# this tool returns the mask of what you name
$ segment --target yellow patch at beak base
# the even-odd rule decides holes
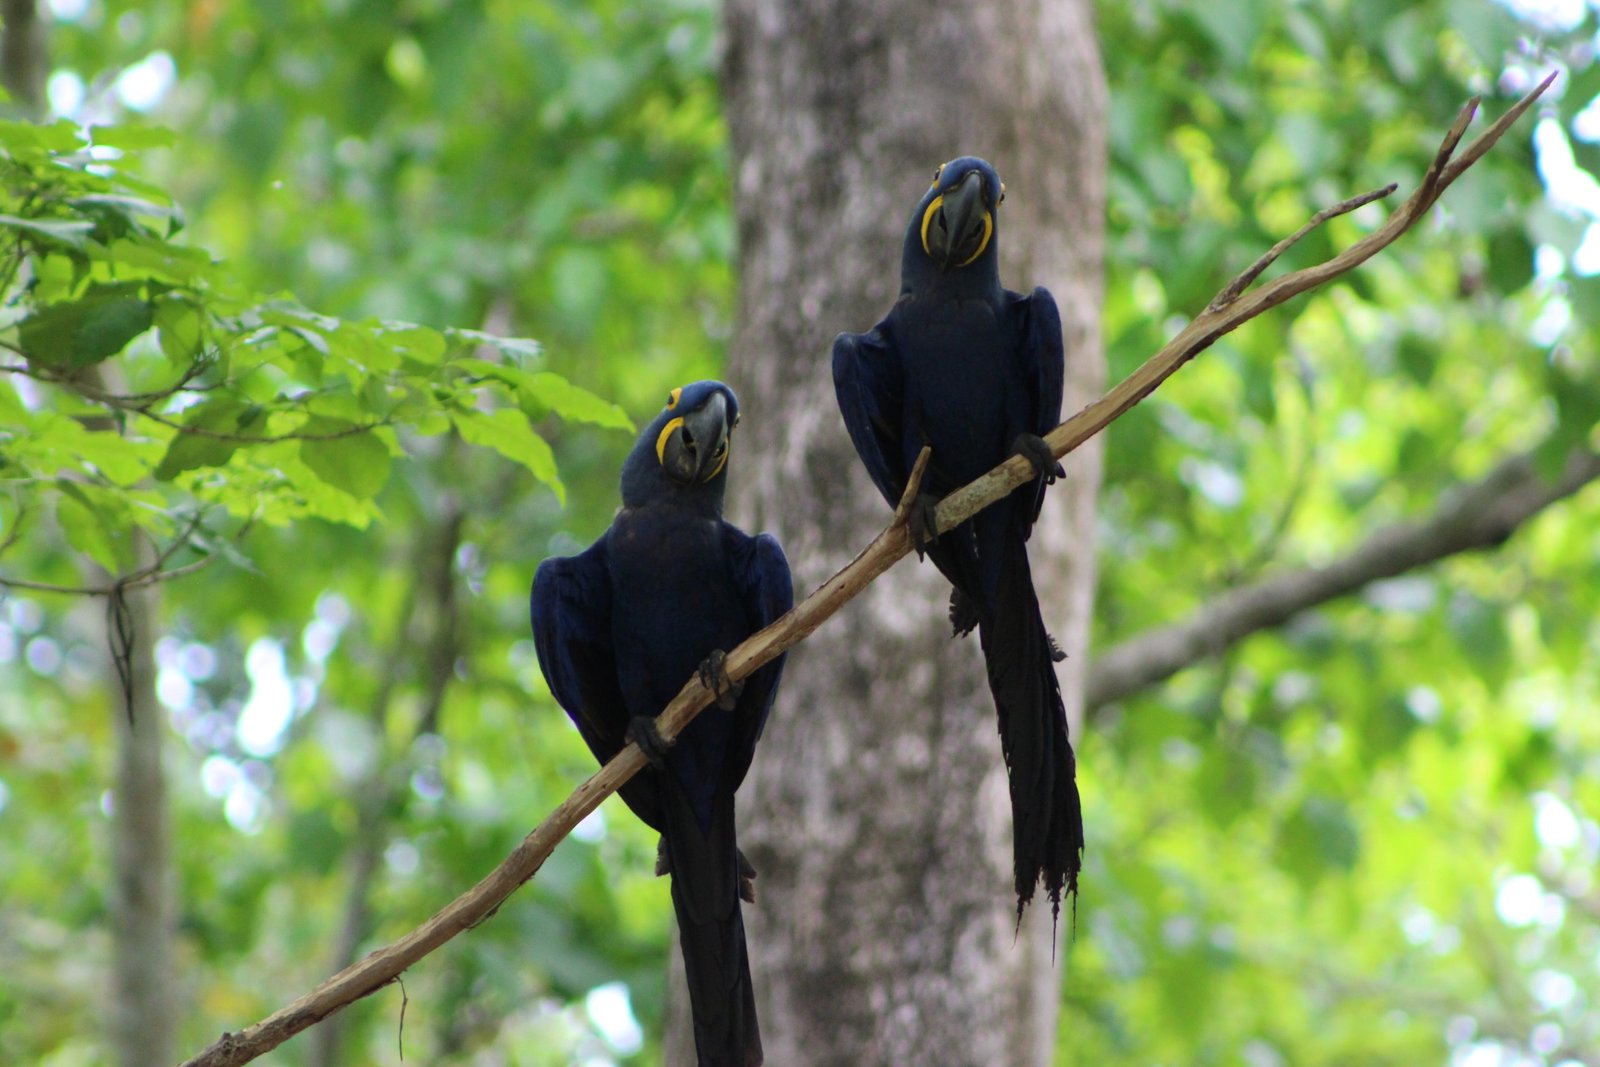
[[[673,431],[681,427],[684,422],[683,417],[677,417],[668,421],[659,434],[656,446],[658,462],[664,464],[664,451],[667,440]]]
[[[958,269],[967,266],[983,254],[992,237],[994,227],[991,212],[985,211],[983,216],[984,230],[983,236],[977,248],[971,256],[956,265]],[[924,213],[920,229],[921,241],[925,254],[932,255],[928,245],[928,232],[934,216],[943,203],[942,193],[931,201]]]

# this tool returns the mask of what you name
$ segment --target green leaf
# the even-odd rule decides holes
[[[299,451],[301,459],[320,479],[357,497],[366,498],[376,496],[387,480],[391,461],[390,451],[372,431],[337,437],[310,438],[300,441]],[[327,435],[349,430],[358,424],[336,419],[313,417],[301,429],[308,434]]]
[[[142,284],[94,284],[78,300],[49,305],[33,313],[19,323],[20,342],[29,359],[47,366],[77,368],[91,366],[117,354],[132,340],[150,328],[153,321],[153,304],[141,295]]]
[[[158,480],[169,481],[184,471],[205,467],[221,466],[244,442],[198,433],[179,431],[170,441],[166,453],[153,474]],[[251,427],[261,420],[263,413],[259,407],[226,397],[210,400],[188,410],[183,421],[183,427],[226,434],[248,434]]]
[[[107,479],[118,486],[131,487],[146,477],[150,469],[151,451],[160,447],[153,441],[130,442],[113,430],[95,431],[86,430],[74,420],[62,419],[78,431],[70,435],[71,453],[78,462],[90,464]]]
[[[481,331],[462,328],[449,328],[445,334],[452,340],[474,345],[487,345],[495,348],[510,358],[516,359],[537,357],[541,354],[542,346],[538,341],[528,338],[513,338],[503,337]]]
[[[188,368],[200,353],[202,332],[201,310],[186,300],[175,297],[165,297],[157,301],[154,319],[158,341],[165,356],[177,367]]]
[[[528,381],[524,387],[530,395],[564,419],[618,429],[632,433],[635,429],[632,421],[619,406],[571,383],[556,373],[546,371],[526,375]]]
[[[1449,604],[1446,616],[1449,629],[1463,650],[1470,665],[1496,692],[1504,685],[1509,675],[1511,646],[1501,606],[1462,592]]]
[[[46,238],[77,249],[85,248],[87,236],[94,230],[94,223],[80,219],[60,219],[26,218],[8,214],[0,214],[0,225]]]
[[[431,328],[403,322],[384,322],[376,332],[378,339],[400,356],[429,365],[437,364],[443,359],[447,346],[445,338],[440,332]]]
[[[534,433],[524,413],[518,409],[502,408],[489,413],[466,409],[452,413],[452,420],[464,439],[471,444],[491,448],[528,469],[537,479],[551,488],[564,505],[566,497],[565,489],[559,478],[553,453],[548,443]]]
[[[550,411],[569,421],[576,421],[633,432],[635,427],[625,412],[618,406],[552,372],[531,373],[514,366],[468,357],[457,360],[455,365],[484,377],[498,380],[511,387],[519,404]]]
[[[1219,742],[1208,749],[1197,773],[1198,794],[1206,799],[1201,811],[1218,829],[1224,829],[1252,810],[1257,800],[1261,776],[1255,762],[1240,744]]]
[[[1501,229],[1493,234],[1488,242],[1486,272],[1494,286],[1502,295],[1521,291],[1534,277],[1534,248],[1521,228],[1513,226]]]
[[[120,573],[132,560],[128,507],[119,497],[67,479],[59,479],[56,484],[59,494],[56,503],[57,522],[68,542],[75,550],[88,556],[101,567],[112,574]]]
[[[186,285],[213,275],[216,266],[206,251],[175,244],[146,234],[131,233],[111,243],[103,250],[91,250],[91,258],[111,264],[124,276],[138,274],[179,285]]]
[[[1401,369],[1417,384],[1426,386],[1432,378],[1436,367],[1437,353],[1436,346],[1415,334],[1409,332],[1401,337],[1396,349],[1396,359]]]
[[[24,155],[46,153],[70,153],[82,147],[84,143],[79,134],[77,124],[67,119],[62,119],[53,124],[45,125],[20,121],[0,120],[0,148],[13,155]]]
[[[1359,835],[1346,805],[1338,799],[1322,796],[1310,796],[1280,825],[1276,848],[1278,860],[1302,885],[1308,886],[1326,874],[1334,871],[1347,872],[1353,868],[1360,854]]]
[[[1546,481],[1554,481],[1560,477],[1573,450],[1586,444],[1600,419],[1600,385],[1573,375],[1554,362],[1546,367],[1546,382],[1557,407],[1557,426],[1535,451],[1535,468]]]

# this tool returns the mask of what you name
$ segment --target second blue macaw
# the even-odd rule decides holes
[[[1025,546],[1041,506],[1045,486],[1062,473],[1042,435],[1059,423],[1065,362],[1060,319],[1054,300],[1043,287],[1024,295],[1003,289],[998,272],[997,217],[1005,189],[992,165],[974,157],[961,157],[941,166],[912,214],[903,245],[900,295],[885,317],[868,333],[839,335],[834,344],[833,367],[838,402],[853,443],[876,486],[892,506],[901,498],[919,450],[931,446],[930,462],[909,516],[912,537],[953,584],[950,617],[957,634],[978,630],[1008,769],[1014,824],[1014,879],[1019,915],[1041,881],[1057,910],[1062,893],[1075,894],[1083,846],[1081,811],[1066,717],[1053,663],[1062,657],[1042,622]],[[940,537],[933,512],[939,499],[1016,453],[1026,456],[1039,474],[1035,480]]]
[[[732,685],[723,666],[724,653],[789,610],[794,600],[790,570],[779,544],[771,535],[749,536],[722,519],[731,434],[739,419],[737,397],[721,382],[701,381],[671,391],[666,408],[642,431],[621,472],[622,507],[605,534],[579,556],[546,559],[538,569],[531,593],[531,615],[539,661],[550,688],[598,760],[605,763],[630,740],[637,741],[653,763],[620,789],[629,808],[661,835],[660,867],[671,876],[671,895],[679,926],[700,1067],[755,1067],[763,1062],[740,906],[754,875],[736,845],[734,800],[775,697],[782,669],[782,656]],[[653,719],[696,672],[719,697],[686,727],[670,747],[664,745]]]

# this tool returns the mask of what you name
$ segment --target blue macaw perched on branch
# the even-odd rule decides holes
[[[913,542],[953,584],[950,619],[958,636],[978,628],[1009,775],[1014,824],[1014,875],[1019,917],[1041,879],[1057,913],[1062,891],[1075,894],[1084,841],[1073,754],[1053,662],[1062,656],[1044,627],[1024,546],[1042,504],[1044,489],[1063,473],[1042,436],[1060,422],[1064,369],[1062,331],[1056,303],[1043,287],[1026,296],[1001,288],[997,262],[997,214],[1005,189],[990,163],[964,156],[941,166],[912,214],[904,242],[901,293],[887,315],[867,334],[841,334],[834,343],[833,368],[837,397],[850,437],[876,486],[892,506],[900,499],[919,451],[929,445],[932,457],[908,517]],[[1038,470],[1038,478],[940,537],[933,512],[939,498],[992,468],[1015,452],[1024,455]]]
[[[548,685],[599,761],[605,763],[630,740],[638,743],[653,764],[620,788],[628,807],[662,835],[658,871],[670,874],[701,1067],[752,1067],[763,1063],[739,900],[751,898],[753,872],[736,846],[734,800],[776,694],[784,657],[778,657],[738,684],[730,683],[724,665],[725,652],[788,611],[794,602],[791,574],[780,544],[768,534],[750,537],[722,519],[730,438],[739,418],[737,396],[721,382],[700,381],[672,391],[665,409],[645,428],[621,470],[622,507],[609,528],[589,549],[574,557],[546,559],[538,568],[530,599],[538,657]],[[695,673],[719,696],[667,747],[655,726],[654,718]]]

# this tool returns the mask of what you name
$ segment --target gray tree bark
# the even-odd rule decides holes
[[[45,28],[39,17],[34,0],[0,0],[0,81],[11,96],[13,108],[29,119],[39,119],[44,113],[46,80],[49,72]]]
[[[740,245],[740,309],[728,375],[748,411],[733,469],[736,520],[782,536],[802,594],[828,577],[890,517],[849,444],[833,398],[829,347],[837,331],[869,329],[897,296],[901,242],[910,212],[939,163],[966,153],[995,162],[1009,190],[997,224],[1003,279],[1013,290],[1046,284],[1062,307],[1067,353],[1067,412],[1097,395],[1104,379],[1099,331],[1105,155],[1105,87],[1086,1],[1002,0],[937,8],[910,0],[729,0],[724,75]],[[993,710],[975,640],[952,644],[944,614],[948,589],[931,564],[894,570],[791,655],[784,688],[740,799],[741,843],[761,874],[747,923],[764,1042],[769,1064],[1041,1065],[1050,1062],[1064,955],[1056,955],[1048,907],[1032,907],[1019,935],[1014,929],[1008,796]],[[1070,656],[1059,671],[1075,738],[1081,737],[1083,677],[1094,575],[1092,525],[1101,454],[1093,445],[1074,454],[1030,546],[1047,623]],[[679,1020],[669,1038],[669,1063],[694,1062]]]
[[[125,619],[133,640],[128,647],[132,708],[126,707],[116,670],[108,669],[113,697],[110,706],[118,734],[115,779],[113,783],[111,924],[113,936],[113,993],[109,1033],[117,1063],[125,1067],[149,1067],[174,1063],[177,1004],[173,950],[176,911],[171,863],[171,832],[163,765],[165,715],[156,697],[153,650],[159,585],[127,594]]]

